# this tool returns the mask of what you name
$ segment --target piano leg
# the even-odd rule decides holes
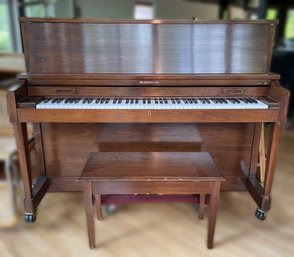
[[[270,197],[272,185],[275,169],[280,139],[283,127],[282,123],[273,123],[271,124],[269,137],[268,146],[266,165],[265,174],[264,184],[263,186],[253,173],[248,175],[245,180],[245,185],[247,189],[254,199],[258,205],[258,209],[256,211],[255,216],[259,219],[263,221],[266,217],[265,213],[270,209],[271,201],[271,197]],[[245,172],[248,168],[243,169]]]
[[[279,144],[281,135],[282,134],[283,126],[282,124],[278,122],[279,123],[272,123],[270,128],[269,141],[266,164],[266,171],[265,175],[264,188],[262,205],[260,210],[264,212],[268,210],[269,210],[270,206],[271,199],[270,197],[273,179],[275,170],[278,153]]]
[[[25,221],[30,222],[34,222],[36,219],[36,209],[38,205],[47,191],[49,186],[48,178],[44,175],[39,177],[33,187],[32,185],[31,168],[29,152],[29,145],[27,131],[26,123],[19,123],[15,122],[13,125],[15,132],[16,143],[17,145],[20,170],[23,182],[24,188],[25,197],[24,201],[25,215]]]
[[[24,186],[25,200],[24,198],[25,212],[27,214],[33,214],[34,212],[33,204],[32,199],[33,198],[32,189],[31,170],[29,156],[27,133],[26,123],[14,123],[13,126],[15,131],[15,135],[18,152],[18,154],[20,169]]]
[[[259,207],[255,214],[258,219],[265,220],[265,212],[270,209],[271,200],[270,196],[275,169],[277,158],[278,150],[281,134],[283,129],[283,125],[287,117],[287,110],[289,98],[289,92],[281,87],[278,81],[274,81],[274,82],[271,86],[271,91],[270,96],[277,100],[281,103],[279,121],[275,123],[271,123],[269,138],[268,143],[268,150],[266,155],[265,176],[263,186],[261,184],[256,178],[255,174],[250,174],[246,177],[245,181],[245,185],[247,189],[255,200]]]

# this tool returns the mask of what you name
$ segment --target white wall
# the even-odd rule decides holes
[[[190,19],[194,17],[201,19],[218,19],[218,15],[219,7],[217,4],[209,4],[198,2],[189,1],[181,0],[156,0],[155,7],[156,5],[156,17],[162,19]]]
[[[183,0],[149,0],[150,2],[154,2],[155,12],[155,18],[162,19],[190,19],[193,17],[197,17],[201,19],[217,19],[219,7],[215,4],[209,4],[198,2],[189,1]],[[79,0],[81,8],[81,18],[103,18],[107,19],[111,18],[116,19],[133,19],[134,3],[135,5],[136,0]],[[68,1],[72,0],[58,0],[58,2]]]
[[[74,16],[74,11],[73,0],[57,0],[55,3],[55,12],[54,16],[56,17],[63,18],[73,18]]]
[[[96,18],[107,19],[111,18],[116,19],[132,19],[133,17],[133,12],[135,0],[82,0],[80,1],[81,9],[81,17],[84,18]]]

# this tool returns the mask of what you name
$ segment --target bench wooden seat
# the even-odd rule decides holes
[[[101,218],[101,195],[106,194],[174,194],[178,195],[193,194],[210,195],[208,229],[208,235],[207,248],[213,248],[213,239],[220,186],[221,182],[224,181],[209,153],[201,152],[194,153],[192,152],[100,152],[98,153],[92,153],[85,166],[79,179],[84,181],[84,199],[86,211],[89,242],[91,248],[95,247],[94,214],[94,205],[96,205],[98,218]]]

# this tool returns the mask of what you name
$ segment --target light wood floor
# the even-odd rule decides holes
[[[0,229],[0,257],[20,257],[25,256],[36,257],[95,256],[104,257],[117,256],[121,257],[140,256],[160,257],[203,256],[248,257],[253,256],[264,257],[294,257],[294,133],[293,135],[283,136],[276,175],[273,190],[273,201],[272,208],[264,222],[259,221],[253,216],[256,206],[247,193],[225,193],[221,195],[221,202],[218,217],[215,238],[215,247],[212,251],[206,249],[207,220],[198,220],[194,209],[188,204],[153,204],[130,205],[122,208],[116,213],[107,217],[104,222],[96,222],[97,244],[98,248],[91,251],[88,247],[85,218],[81,194],[48,194],[40,206],[37,223],[27,224],[22,221],[13,229]]]

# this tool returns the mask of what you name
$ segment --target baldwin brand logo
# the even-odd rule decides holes
[[[144,80],[139,81],[139,84],[142,85],[158,85],[161,83],[158,81]]]

